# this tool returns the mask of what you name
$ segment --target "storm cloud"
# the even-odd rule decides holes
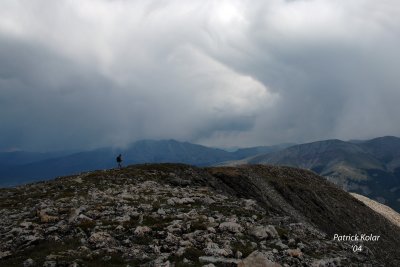
[[[395,0],[361,0],[345,1],[335,0],[203,1],[134,1],[112,0],[75,1],[3,0],[0,4],[0,150],[19,149],[34,150],[85,149],[111,145],[122,146],[139,139],[163,139],[170,138],[217,146],[245,146],[286,142],[301,142],[331,138],[367,138],[385,135],[400,135],[400,74],[400,3]]]

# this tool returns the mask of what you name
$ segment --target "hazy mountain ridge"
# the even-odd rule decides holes
[[[78,152],[67,155],[60,152],[56,153],[40,153],[22,152],[0,153],[0,186],[10,186],[30,182],[49,179],[59,176],[75,174],[80,172],[101,169],[107,169],[115,166],[115,156],[122,152],[124,165],[143,163],[181,163],[190,164],[198,166],[209,166],[221,162],[239,159],[258,154],[277,151],[290,145],[286,144],[271,146],[255,147],[242,149],[232,152],[228,152],[224,150],[185,142],[180,142],[173,140],[140,140],[124,148],[102,148],[90,151]]]
[[[0,253],[0,265],[15,266],[34,264],[41,266],[131,266],[202,266],[210,263],[220,266],[254,267],[261,263],[265,266],[349,266],[365,264],[371,266],[399,266],[400,260],[397,249],[400,245],[400,229],[353,197],[312,172],[288,167],[256,166],[201,168],[177,164],[147,164],[124,168],[92,172],[8,189],[0,189]],[[333,242],[334,234],[364,234],[380,235],[379,242]],[[357,253],[351,251],[354,244],[362,244],[363,250]]]
[[[323,176],[347,190],[365,195],[383,202],[398,211],[400,210],[400,138],[387,136],[365,141],[351,142],[347,142],[339,140],[329,140],[297,145],[279,151],[247,158],[239,161],[228,162],[227,165],[250,164],[266,164],[283,165],[303,168],[312,170]]]

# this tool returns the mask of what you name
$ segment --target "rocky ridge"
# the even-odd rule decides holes
[[[311,172],[290,168],[266,166],[244,166],[236,168],[211,168],[201,169],[185,165],[169,164],[131,166],[120,170],[104,170],[8,189],[0,189],[0,266],[232,266],[360,266],[399,266],[400,260],[396,248],[400,247],[400,229],[343,191]],[[355,254],[352,249],[352,243],[337,242],[332,239],[334,233],[347,234],[363,231],[381,235],[381,242],[363,244],[363,250]]]

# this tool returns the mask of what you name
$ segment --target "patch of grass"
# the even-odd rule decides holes
[[[136,218],[137,219],[132,219],[132,218],[128,221],[126,221],[122,223],[122,226],[126,229],[135,228],[138,224],[138,219]]]
[[[14,255],[4,260],[0,260],[0,266],[5,266],[9,267],[18,266],[22,266],[23,261],[29,258],[31,258],[35,261],[37,266],[42,266],[45,260],[45,256],[52,254],[56,254],[63,251],[71,250],[75,250],[75,249],[82,244],[76,239],[69,239],[62,242],[50,241],[45,241],[25,250],[21,251]],[[63,258],[63,260],[72,260],[76,257],[70,258]]]
[[[208,225],[208,221],[199,219],[200,220],[198,220],[191,222],[191,229],[194,230],[207,230]]]
[[[80,221],[77,225],[76,223],[76,226],[82,229],[86,234],[90,233],[90,232],[96,225],[95,221],[83,220],[84,221]]]
[[[75,195],[75,191],[71,191],[63,190],[61,193],[57,194],[57,199],[68,198],[74,197]]]
[[[106,225],[109,226],[107,225],[116,226],[120,224],[118,221],[108,220],[104,220],[106,219],[100,221],[101,223],[101,225],[106,226]]]
[[[169,261],[174,262],[176,267],[180,267],[193,266],[198,267],[203,266],[203,264],[199,262],[199,257],[204,255],[203,251],[198,249],[194,247],[190,247],[188,248],[187,248],[182,256],[171,255],[168,259]],[[184,263],[183,261],[185,258],[191,261],[193,263]]]
[[[128,261],[122,258],[122,255],[118,253],[111,253],[109,254],[105,253],[101,253],[89,259],[86,259],[82,261],[82,265],[78,265],[80,266],[95,267],[124,267],[128,265],[128,264],[132,266],[139,266],[145,263],[146,261],[135,259]]]
[[[150,245],[152,243],[153,239],[152,237],[148,235],[146,235],[139,237],[137,236],[133,238],[133,243],[140,245]]]
[[[149,216],[147,216],[143,218],[143,220],[142,225],[150,227],[152,230],[156,231],[163,230],[169,223],[173,221],[173,218],[169,216],[168,216],[164,218],[156,218]]]
[[[288,230],[285,229],[281,227],[277,226],[276,228],[275,226],[276,231],[277,231],[280,238],[284,239],[288,239],[288,234],[289,234]]]
[[[242,253],[242,257],[244,258],[248,256],[250,254],[255,250],[256,250],[251,244],[251,242],[246,240],[240,240],[232,243],[232,249],[234,252],[239,251]]]

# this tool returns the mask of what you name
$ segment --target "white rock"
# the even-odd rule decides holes
[[[236,251],[235,256],[237,259],[241,259],[243,255],[241,251]]]
[[[288,246],[284,244],[283,244],[280,240],[276,242],[275,245],[282,249],[288,249]]]
[[[274,238],[278,238],[279,236],[279,235],[274,226],[270,225],[266,225],[268,226],[258,226],[254,227],[250,230],[250,234],[260,239],[265,239],[269,237]]]
[[[175,253],[175,255],[179,257],[183,255],[185,253],[186,249],[185,247],[179,247],[179,248]]]
[[[82,212],[86,210],[86,207],[82,206],[83,207],[80,207],[76,209],[71,210],[70,214],[69,215],[68,222],[70,223],[76,220],[81,213]]]
[[[230,251],[228,251],[224,249],[219,248],[218,244],[211,242],[209,242],[204,250],[205,254],[211,256],[222,256],[226,257],[226,256],[230,255]]]
[[[43,265],[43,267],[56,267],[57,266],[57,262],[55,261],[45,261]]]
[[[216,233],[216,231],[214,227],[207,227],[207,231],[211,233]]]
[[[30,258],[28,259],[23,262],[23,266],[26,267],[31,267],[35,266],[35,261],[32,259]]]
[[[134,234],[137,236],[143,236],[148,233],[151,232],[151,228],[150,228],[147,226],[139,226],[135,229]]]
[[[166,213],[164,209],[163,208],[159,208],[157,211],[157,214],[161,215],[165,215]]]
[[[125,214],[126,215],[120,216],[115,218],[116,221],[121,223],[125,222],[129,222],[130,220],[131,219],[129,215]]]
[[[243,227],[239,224],[235,222],[224,222],[219,225],[219,229],[223,231],[228,231],[234,233],[239,233],[243,231]]]
[[[0,252],[0,259],[6,258],[12,255],[13,254],[9,251],[3,251],[5,252],[1,251]]]

